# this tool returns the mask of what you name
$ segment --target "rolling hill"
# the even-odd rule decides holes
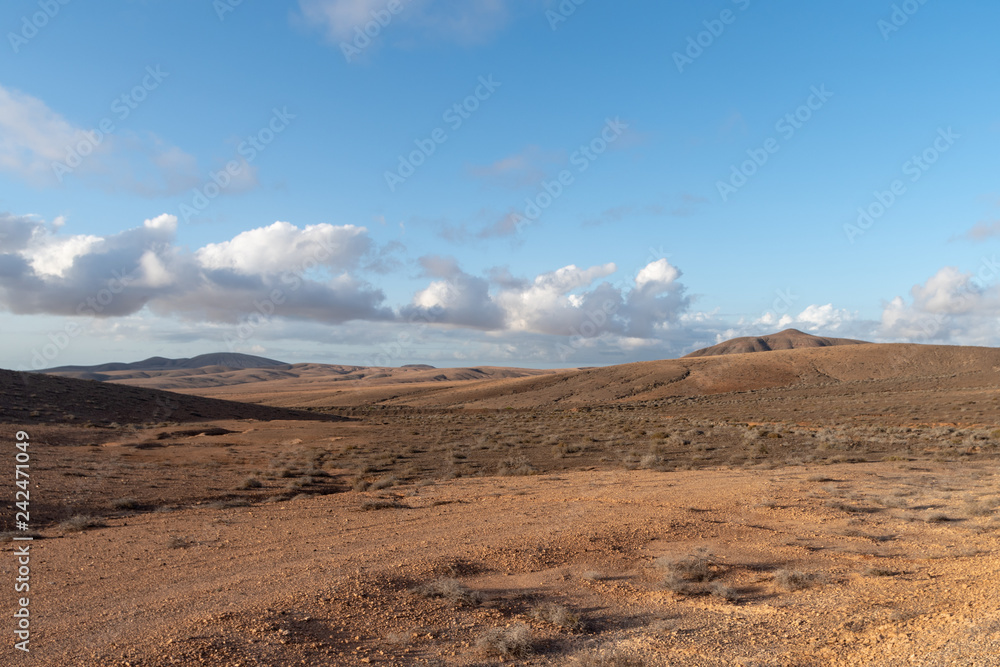
[[[191,422],[230,419],[340,421],[343,417],[263,405],[255,405],[138,387],[125,386],[51,375],[0,370],[0,420],[10,423],[25,424],[52,422],[67,424],[85,424],[179,422]]]
[[[175,370],[186,370],[208,368],[247,369],[280,367],[289,365],[283,362],[251,355],[236,353],[211,353],[190,358],[172,359],[161,357],[154,357],[136,362],[127,363],[115,362],[89,366],[64,366],[41,370],[41,373],[86,379],[101,380],[108,379],[103,375],[110,372],[151,372]]]
[[[782,350],[837,346],[842,345],[872,344],[865,341],[848,339],[821,337],[805,333],[795,329],[787,329],[778,333],[757,337],[742,337],[728,340],[713,346],[691,352],[684,358],[690,358]]]

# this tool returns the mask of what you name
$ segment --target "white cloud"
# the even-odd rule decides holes
[[[604,280],[617,272],[616,264],[611,263],[584,268],[569,265],[528,280],[512,278],[505,270],[491,271],[488,279],[471,276],[460,270],[453,259],[434,257],[421,260],[427,273],[438,279],[416,294],[412,304],[402,311],[411,320],[419,316],[421,321],[450,325],[461,325],[511,335],[525,334],[575,338],[577,347],[594,347],[596,338],[630,340],[633,348],[640,339],[674,338],[678,320],[690,304],[679,281],[680,272],[665,260],[653,261],[640,271],[634,282],[610,283]]]
[[[51,163],[65,158],[65,148],[85,138],[82,129],[75,127],[50,109],[40,100],[15,90],[9,90],[0,85],[0,169],[20,176],[33,183],[51,183],[54,179]]]
[[[176,241],[177,217],[163,214],[120,233],[104,236],[72,233],[72,224],[48,224],[33,216],[0,215],[0,308],[14,314],[91,315],[114,321],[93,330],[105,337],[129,336],[136,316],[174,322],[173,335],[218,338],[254,316],[267,324],[239,344],[246,350],[266,340],[334,341],[344,349],[371,350],[378,340],[404,340],[409,360],[420,354],[495,362],[583,365],[671,357],[736,336],[762,335],[791,327],[816,334],[881,341],[997,344],[1000,327],[1000,264],[990,258],[974,273],[946,267],[885,305],[878,323],[830,303],[809,305],[797,312],[772,311],[735,323],[714,311],[692,311],[681,270],[665,259],[654,259],[624,277],[615,263],[580,266],[573,264],[525,278],[499,267],[479,276],[466,273],[452,257],[422,256],[423,282],[406,305],[390,308],[382,291],[360,276],[384,259],[386,247],[377,247],[363,227],[323,224],[300,227],[281,221],[190,251]]]
[[[640,289],[662,287],[667,287],[671,284],[679,277],[680,273],[675,267],[671,266],[667,260],[662,258],[649,264],[640,271],[636,278],[636,286]]]
[[[25,93],[0,86],[0,169],[36,186],[45,187],[57,186],[68,179],[79,178],[84,182],[110,191],[127,190],[145,196],[155,196],[175,194],[197,184],[199,180],[195,158],[177,147],[169,145],[153,135],[141,136],[129,130],[111,134],[76,126],[51,109],[41,100]]]
[[[492,36],[507,24],[513,11],[522,6],[531,7],[536,0],[401,0],[402,10],[395,14],[383,30],[395,29],[397,25],[405,25],[420,39],[428,41],[448,40],[466,44],[480,42]],[[349,41],[354,38],[356,28],[364,29],[366,23],[376,20],[372,13],[378,13],[384,24],[388,0],[298,0],[303,19],[322,28],[332,42]]]
[[[365,228],[351,225],[337,226],[322,224],[308,226],[301,230],[290,223],[278,221],[267,227],[246,231],[228,241],[208,245],[198,250],[196,255],[201,265],[210,269],[230,269],[242,274],[265,273],[281,273],[319,266],[340,270],[355,267],[363,256],[373,247]]]
[[[843,309],[837,309],[831,304],[823,305],[810,305],[787,323],[792,326],[811,332],[819,331],[833,333],[837,333],[841,328],[857,319],[857,315]]]
[[[915,285],[910,291],[909,302],[899,295],[884,305],[879,333],[883,339],[919,342],[940,342],[981,345],[996,345],[1000,339],[1000,285],[996,282],[1000,275],[1000,267],[995,258],[984,258],[978,271],[965,273],[954,267],[943,267],[923,284]]]
[[[147,220],[140,226],[111,236],[69,235],[50,229],[34,218],[0,215],[0,232],[14,241],[0,246],[0,306],[14,313],[119,317],[132,314],[146,307],[157,313],[213,322],[235,322],[252,312],[329,323],[355,319],[370,320],[392,319],[395,315],[382,305],[383,293],[347,272],[375,247],[362,227],[317,225],[301,229],[284,222],[242,233],[232,240],[207,246],[192,253],[176,244],[177,217],[167,214]],[[320,279],[310,270],[317,265],[337,274]]]

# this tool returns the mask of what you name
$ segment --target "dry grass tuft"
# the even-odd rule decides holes
[[[807,573],[799,570],[779,569],[774,574],[774,580],[777,586],[782,590],[789,592],[797,591],[806,589],[821,583],[821,577],[814,573]]]
[[[476,648],[486,655],[507,658],[525,657],[532,652],[532,642],[530,629],[524,624],[518,624],[507,628],[496,628],[488,630],[480,635],[476,641]]]
[[[443,599],[457,606],[477,606],[483,602],[483,595],[479,592],[470,589],[456,579],[450,578],[441,578],[425,584],[415,589],[414,592],[427,598],[436,599]]]
[[[81,515],[76,515],[60,523],[56,528],[63,533],[76,532],[81,532],[87,529],[92,528],[105,527],[106,523],[99,519],[91,516]]]
[[[533,618],[547,622],[564,629],[572,631],[581,631],[585,628],[585,624],[579,614],[562,605],[554,603],[545,603],[534,608],[531,613]]]

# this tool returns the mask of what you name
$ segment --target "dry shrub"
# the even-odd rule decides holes
[[[805,572],[797,570],[783,569],[779,569],[774,574],[774,581],[779,588],[787,592],[802,590],[808,588],[821,582],[821,578],[818,574]]]
[[[457,606],[478,606],[484,599],[480,592],[471,590],[456,579],[450,578],[441,578],[425,584],[415,589],[414,592],[425,597],[433,599],[443,599]]]
[[[527,476],[535,474],[536,470],[528,458],[524,456],[513,456],[504,459],[499,462],[496,475],[501,476]]]
[[[56,528],[62,532],[81,532],[89,528],[105,527],[106,525],[103,521],[94,517],[83,515],[76,515],[60,523]]]
[[[524,657],[532,653],[532,642],[530,629],[524,624],[518,624],[507,628],[494,628],[486,631],[479,636],[476,641],[476,648],[486,655],[508,658]]]
[[[572,631],[582,631],[585,625],[579,614],[571,610],[566,606],[554,603],[545,603],[534,608],[531,613],[532,617],[536,619],[548,622],[558,627]]]

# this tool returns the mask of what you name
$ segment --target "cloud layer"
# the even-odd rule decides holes
[[[108,236],[67,233],[63,219],[48,224],[36,217],[0,214],[0,308],[18,315],[51,315],[89,318],[95,336],[115,335],[145,319],[172,323],[159,332],[146,325],[144,336],[162,339],[166,336],[222,338],[236,330],[239,349],[252,350],[263,340],[298,339],[349,344],[359,349],[398,348],[405,339],[410,356],[399,350],[394,360],[437,354],[459,359],[578,365],[670,357],[736,336],[759,335],[791,327],[817,334],[882,341],[997,345],[1000,320],[1000,263],[992,256],[970,273],[946,266],[903,296],[884,301],[880,318],[872,321],[829,303],[794,307],[797,297],[779,294],[771,310],[735,323],[715,312],[695,311],[680,269],[663,257],[652,257],[631,274],[612,263],[584,266],[571,264],[532,276],[518,276],[499,266],[477,276],[466,272],[455,258],[431,255],[418,258],[420,284],[406,303],[389,304],[384,292],[364,276],[399,270],[393,254],[401,250],[397,242],[380,248],[363,226],[322,224],[300,227],[280,221],[190,251],[176,241],[177,217],[163,213],[134,228]]]

